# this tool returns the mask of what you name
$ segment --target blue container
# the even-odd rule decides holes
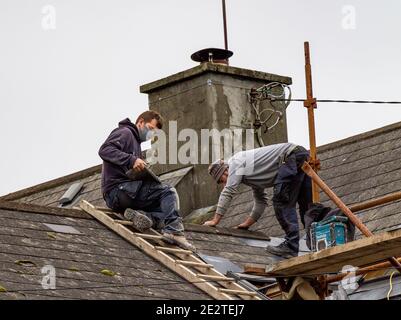
[[[345,222],[347,221],[347,217],[341,217],[333,216],[326,220],[320,221],[322,222],[312,223],[311,229],[312,249],[314,251],[318,251],[339,245],[345,244],[347,239],[346,228]]]

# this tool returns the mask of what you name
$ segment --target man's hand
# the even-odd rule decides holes
[[[239,225],[233,228],[238,229],[248,230],[250,226],[251,226],[256,222],[253,218],[249,217],[247,217],[247,218],[244,222]]]
[[[205,222],[203,225],[213,227],[217,225],[220,221],[222,217],[222,215],[220,215],[216,213],[217,214],[215,214],[213,219]]]
[[[139,158],[137,158],[135,162],[133,167],[134,171],[138,172],[142,171],[145,167],[146,166],[146,162],[143,160]]]

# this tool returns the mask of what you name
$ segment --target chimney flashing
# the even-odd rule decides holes
[[[241,68],[220,64],[206,62],[189,69],[155,81],[140,86],[140,93],[149,93],[162,88],[200,75],[209,72],[229,75],[241,78],[271,82],[275,81],[289,85],[292,85],[292,78],[275,74],[259,71]]]

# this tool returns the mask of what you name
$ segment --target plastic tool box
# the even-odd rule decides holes
[[[321,250],[339,245],[345,244],[347,239],[347,232],[346,223],[349,219],[347,217],[337,216],[333,216],[329,218],[318,222],[312,223],[311,230],[312,250],[316,252]]]

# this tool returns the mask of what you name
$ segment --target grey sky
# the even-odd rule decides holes
[[[189,54],[206,47],[223,47],[221,8],[221,0],[149,0],[145,1],[129,0],[46,0],[0,0],[0,136],[2,150],[0,160],[0,195],[68,174],[100,163],[97,152],[100,145],[119,120],[127,116],[134,118],[147,108],[147,96],[139,93],[140,85],[195,66]],[[303,41],[310,40],[315,96],[322,99],[370,99],[401,100],[400,84],[401,80],[401,40],[401,0],[348,0],[290,0],[284,1],[258,0],[227,0],[229,39],[229,45],[234,54],[230,65],[291,76],[294,83],[292,87],[295,99],[305,97]],[[320,104],[316,113],[317,141],[320,145],[401,120],[401,106]],[[306,111],[300,103],[292,103],[287,111],[290,141],[308,146]],[[42,29],[42,8],[48,4],[56,8],[56,30]],[[356,11],[356,29],[343,29],[343,7],[353,5]]]

